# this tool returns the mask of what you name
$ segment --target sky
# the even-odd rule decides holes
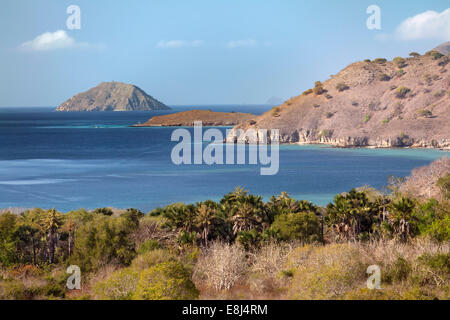
[[[134,84],[167,105],[264,104],[271,97],[290,98],[313,86],[315,80],[323,81],[353,62],[365,59],[405,57],[412,51],[423,53],[450,39],[450,6],[448,0],[388,0],[328,0],[303,1],[299,0],[102,0],[2,0],[0,7],[0,106],[57,106],[69,98],[104,81],[119,81]],[[368,28],[367,21],[374,12],[367,13],[367,8],[375,4],[380,10],[379,29]],[[68,29],[67,21],[76,22],[66,10],[74,4],[80,9],[80,29]]]

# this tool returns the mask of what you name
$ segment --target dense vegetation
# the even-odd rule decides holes
[[[62,214],[54,210],[35,209],[16,214],[5,212],[0,215],[0,299],[74,298],[125,299],[186,299],[227,297],[235,298],[366,299],[449,298],[450,264],[449,246],[450,238],[450,176],[446,174],[436,181],[441,194],[435,198],[418,198],[400,191],[398,184],[392,182],[385,193],[369,188],[353,189],[347,193],[336,195],[333,202],[323,208],[306,201],[294,199],[284,192],[266,202],[259,196],[252,195],[238,187],[217,202],[210,200],[193,204],[177,203],[153,210],[147,215],[135,209],[120,211],[102,208],[91,211],[82,209]],[[365,289],[366,269],[369,264],[376,264],[383,268],[383,292]],[[67,274],[65,269],[70,265],[80,266],[82,273],[83,290],[68,290],[66,286]]]

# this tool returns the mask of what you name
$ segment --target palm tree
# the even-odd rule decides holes
[[[227,194],[221,199],[220,203],[223,205],[228,206],[232,206],[246,196],[247,196],[248,192],[239,186],[237,186],[233,191]]]
[[[411,227],[410,223],[413,218],[413,213],[415,206],[414,202],[408,198],[402,197],[390,204],[390,209],[391,213],[389,217],[390,224],[394,227],[394,231],[401,241],[405,242],[409,236],[411,232]]]
[[[213,209],[205,204],[201,204],[201,205],[197,207],[196,224],[197,227],[201,229],[201,233],[205,246],[207,246],[208,242],[208,238],[211,226],[213,224],[214,220],[214,213],[215,213]]]
[[[249,202],[244,202],[234,208],[234,213],[231,219],[233,223],[233,231],[235,235],[242,231],[247,231],[258,228],[261,224],[262,220],[260,216],[260,209],[254,206]]]
[[[194,225],[195,219],[195,207],[192,205],[186,205],[182,203],[177,203],[167,207],[166,211],[164,213],[164,217],[168,219],[167,225],[173,230],[180,229],[185,232],[190,233]]]
[[[362,233],[366,232],[368,233],[372,231],[374,219],[376,218],[376,211],[373,204],[369,200],[366,194],[352,189],[348,194],[335,196],[334,203],[330,203],[327,207],[327,216],[326,218],[328,223],[336,228],[339,234],[339,237],[349,238],[350,237],[356,238]]]

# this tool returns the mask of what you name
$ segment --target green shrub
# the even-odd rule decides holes
[[[439,98],[443,97],[445,94],[446,93],[445,90],[438,90],[434,92],[433,95],[434,97]]]
[[[423,117],[429,118],[433,116],[431,111],[426,109],[421,109],[417,111],[417,115],[418,114]]]
[[[450,199],[450,174],[448,174],[444,176],[440,178],[439,178],[436,184],[440,189],[445,199]]]
[[[363,120],[364,123],[367,123],[371,118],[371,117],[368,113]]]
[[[140,244],[138,249],[137,252],[139,255],[156,249],[160,249],[161,247],[157,241],[153,239],[150,239]]]
[[[17,262],[17,241],[15,235],[17,228],[17,216],[8,212],[0,213],[0,265],[4,266],[8,266],[12,265]]]
[[[369,59],[365,59],[364,62],[370,63],[372,61]]]
[[[301,213],[295,213],[281,214],[276,217],[274,222],[271,226],[271,229],[275,231],[279,240],[300,240],[304,242],[312,242],[320,240],[320,231],[321,231],[319,218],[312,212],[303,212]]]
[[[177,242],[182,246],[187,245],[192,245],[196,243],[198,234],[196,231],[189,232],[183,231],[182,230],[180,234],[177,238]]]
[[[412,270],[412,267],[410,263],[402,257],[398,257],[394,263],[385,267],[383,272],[382,273],[382,283],[386,282],[387,283],[392,283],[398,281],[402,281],[407,280]]]
[[[49,279],[48,283],[42,287],[39,287],[36,293],[38,292],[46,297],[57,298],[64,298],[66,293],[66,282],[64,281],[58,281],[54,279]]]
[[[324,93],[325,92],[327,91],[321,86],[316,86],[313,90],[313,91],[316,95],[320,95]]]
[[[313,89],[309,89],[305,91],[301,94],[304,95],[308,95],[312,93],[313,93]]]
[[[412,52],[408,55],[412,57],[416,57],[420,56],[420,54],[416,52]]]
[[[418,258],[419,263],[430,268],[434,271],[442,274],[446,274],[448,278],[449,275],[450,277],[450,253],[446,252],[448,253],[437,253],[433,254],[427,253],[424,254]]]
[[[424,73],[422,77],[424,81],[428,83],[428,84],[432,82],[432,75],[428,73]]]
[[[428,56],[430,56],[435,60],[439,59],[444,56],[444,55],[437,51],[433,50],[426,52],[427,57]]]
[[[414,281],[421,285],[444,286],[448,286],[450,283],[450,253],[425,253],[417,259],[418,266],[417,271],[414,275]]]
[[[134,243],[131,238],[131,234],[138,226],[139,222],[137,213],[131,211],[119,217],[113,217],[101,215],[97,215],[91,222],[81,225],[76,232],[76,245],[70,260],[71,264],[78,265],[84,271],[92,271],[107,263],[113,263],[124,265],[128,265],[136,255]]]
[[[194,284],[190,279],[190,275],[180,262],[175,261],[171,261],[155,265],[155,266],[141,272],[137,286],[137,288],[133,298],[137,300],[190,300],[198,298],[199,293]]]
[[[308,300],[335,299],[343,297],[346,293],[365,281],[366,277],[365,271],[367,267],[361,263],[360,256],[357,249],[348,244],[332,244],[322,247],[315,247],[310,250],[306,259],[301,260],[296,268],[295,273],[288,290],[288,297],[293,299]]]
[[[102,299],[109,300],[130,300],[135,292],[139,278],[139,272],[131,268],[125,268],[115,272],[108,278],[95,284],[94,289],[95,293]]]
[[[0,280],[0,300],[24,300],[32,298],[30,294],[27,290],[23,284],[20,281],[13,279]]]
[[[253,249],[253,248],[257,248],[261,244],[262,238],[261,234],[255,230],[253,229],[254,230],[246,231],[240,231],[237,236],[237,242],[245,249],[243,250],[249,251]]]
[[[323,84],[319,81],[317,81],[315,82],[315,86],[313,90],[313,91],[316,95],[320,95],[326,92],[327,91],[323,88]]]
[[[387,59],[383,58],[376,58],[373,62],[377,63],[378,64],[383,64],[387,62]]]
[[[383,119],[382,122],[382,124],[387,124],[389,121],[389,119]]]
[[[341,82],[336,85],[336,90],[338,90],[340,92],[344,91],[349,89],[349,85],[348,87],[345,83]]]
[[[388,75],[384,73],[379,73],[377,77],[379,81],[389,81],[391,79]]]
[[[442,66],[443,67],[447,65],[450,61],[450,57],[449,56],[446,56],[442,57],[438,63],[438,66]]]
[[[450,241],[450,216],[448,215],[440,219],[436,219],[433,221],[431,223],[425,230],[424,233],[433,240],[439,242],[445,242]]]
[[[111,208],[98,208],[94,210],[93,213],[102,215],[111,216],[113,215],[113,212]]]
[[[401,57],[396,57],[397,58],[394,58],[393,62],[398,66],[396,67],[402,68],[406,66],[406,61]]]
[[[284,277],[292,278],[294,276],[295,272],[296,271],[292,269],[288,269],[286,270],[282,270],[281,273]]]
[[[285,104],[289,106],[292,105],[293,101],[293,98],[290,99],[284,102]]]
[[[138,256],[133,260],[131,264],[131,268],[138,270],[143,270],[154,266],[161,263],[176,260],[174,256],[166,249],[155,249]]]
[[[319,134],[319,138],[323,138],[321,137],[327,138],[331,137],[332,133],[332,131],[328,129],[324,129],[322,130],[321,130]]]
[[[395,92],[395,96],[400,99],[405,97],[407,93],[409,93],[411,90],[409,88],[402,86],[401,86],[397,88]]]
[[[330,118],[333,117],[334,113],[330,112],[327,112],[326,114],[326,118]]]
[[[279,107],[274,107],[272,110],[272,116],[274,117],[278,117],[280,116],[279,112],[280,114],[281,108]]]

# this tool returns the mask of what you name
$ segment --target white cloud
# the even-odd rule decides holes
[[[426,11],[405,20],[397,27],[395,34],[396,38],[403,40],[410,40],[429,39],[431,38],[444,40],[450,40],[450,8],[449,8],[440,13],[433,11]]]
[[[252,39],[244,39],[242,40],[232,40],[227,43],[227,47],[229,48],[248,47],[253,47],[258,45],[258,43],[256,40]]]
[[[77,42],[67,34],[67,32],[63,30],[59,30],[54,32],[46,32],[38,36],[32,40],[24,43],[20,45],[20,49],[35,51],[46,51],[60,49],[65,49],[79,47],[86,47],[90,46],[86,43]]]
[[[168,40],[170,41],[160,40],[156,45],[156,47],[161,48],[173,48],[192,47],[198,47],[203,45],[205,41],[199,40],[188,41],[182,40]]]

